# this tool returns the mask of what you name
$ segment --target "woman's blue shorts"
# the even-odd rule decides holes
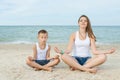
[[[80,65],[84,65],[88,59],[92,58],[90,57],[81,57],[73,56],[77,61]]]

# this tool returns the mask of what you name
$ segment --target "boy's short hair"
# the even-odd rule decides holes
[[[46,33],[47,34],[49,33],[45,30],[42,30],[38,31],[38,36],[40,33],[44,33],[45,34]]]

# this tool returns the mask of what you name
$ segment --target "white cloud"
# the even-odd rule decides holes
[[[8,23],[9,24],[26,24],[24,23],[31,24],[39,24],[39,21],[43,23],[44,24],[55,24],[53,23],[62,24],[76,24],[75,22],[81,14],[85,14],[89,16],[92,18],[94,25],[95,23],[100,24],[108,24],[104,22],[103,21],[102,23],[102,19],[105,19],[105,21],[109,20],[111,16],[112,17],[114,18],[115,16],[120,17],[119,15],[120,11],[119,6],[120,8],[120,1],[118,0],[110,0],[112,1],[106,0],[73,0],[75,1],[71,0],[3,0],[1,1],[0,2],[0,18],[2,21],[1,20],[0,24]],[[117,22],[113,21],[113,24]],[[10,20],[12,20],[8,22],[6,21]],[[37,20],[38,22],[34,21]],[[14,22],[12,22],[13,19]],[[97,20],[100,19],[101,19],[101,20]],[[64,22],[67,21],[66,23]],[[17,20],[18,19],[20,20]]]
[[[15,15],[13,14],[19,14],[26,11],[26,10],[30,8],[28,7],[32,5],[30,4],[34,4],[35,0],[7,0],[3,1],[1,4],[0,2],[0,6],[2,3],[1,9],[3,9],[2,12],[4,15],[8,15],[10,14],[13,15],[11,14]]]

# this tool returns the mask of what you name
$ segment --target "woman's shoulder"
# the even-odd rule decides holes
[[[75,36],[78,32],[77,30],[76,32],[74,32],[70,35],[74,37],[75,37]]]
[[[76,32],[74,32],[70,35],[70,39],[75,39]]]
[[[89,38],[91,42],[95,42],[96,41],[95,38]]]
[[[76,32],[74,32],[70,35],[73,36],[77,35],[76,34]]]

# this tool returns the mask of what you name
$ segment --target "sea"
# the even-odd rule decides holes
[[[49,35],[48,39],[48,43],[68,43],[70,35],[74,32],[79,30],[79,27],[76,25],[23,25],[3,26],[1,24],[0,29],[0,44],[29,44],[37,42],[37,34],[39,30],[43,29],[47,30]],[[120,26],[92,26],[93,31],[97,39],[96,43],[101,44],[116,44],[120,43]]]

